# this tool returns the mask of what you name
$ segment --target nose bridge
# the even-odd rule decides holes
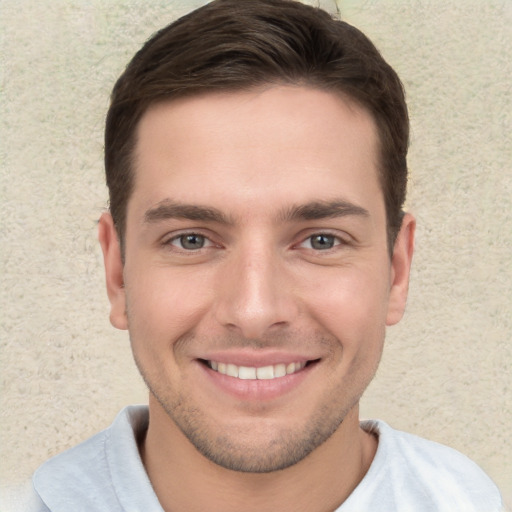
[[[257,338],[263,336],[268,329],[289,324],[294,316],[296,307],[288,286],[284,285],[285,277],[279,252],[268,243],[253,240],[252,243],[242,245],[233,251],[225,266],[219,292],[217,296],[217,320],[226,327],[239,330],[242,335],[248,338]]]

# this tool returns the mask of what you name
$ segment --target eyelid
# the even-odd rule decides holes
[[[313,229],[302,233],[298,242],[294,244],[293,248],[303,248],[314,251],[316,253],[328,253],[335,250],[339,247],[349,245],[353,239],[350,235],[344,232],[342,233],[336,230],[328,229]],[[321,235],[335,238],[335,245],[331,248],[321,250],[311,247],[305,247],[305,244],[314,237]]]
[[[172,245],[177,247],[181,250],[188,252],[196,252],[202,249],[216,245],[209,239],[209,238],[205,236],[198,233],[186,233],[171,238],[167,243],[168,245]],[[174,242],[179,242],[183,237],[192,236],[190,235],[201,237],[204,241],[204,245],[196,249],[186,249],[177,245],[178,244],[174,245]]]
[[[218,247],[221,245],[214,241],[212,235],[206,233],[201,229],[184,229],[179,231],[166,234],[161,240],[160,245],[166,247],[171,246],[176,249],[185,253],[192,253],[201,251],[202,249],[206,249],[212,247]],[[204,238],[206,243],[204,247],[194,250],[188,249],[188,250],[178,246],[172,243],[187,235],[193,235],[200,236]]]
[[[317,250],[311,246],[311,242],[314,237],[317,236],[321,236],[332,237],[334,240],[334,244],[332,248],[324,249],[322,251],[326,251],[344,243],[343,242],[339,237],[330,234],[324,233],[316,233],[318,234],[311,235],[304,239],[299,245],[303,247],[308,242],[310,246],[307,248],[310,249]]]

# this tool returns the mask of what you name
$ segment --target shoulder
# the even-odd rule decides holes
[[[120,412],[113,424],[108,428],[82,443],[45,462],[34,474],[32,479],[35,492],[50,511],[87,511],[91,510],[104,511],[112,511],[123,510],[119,496],[132,481],[147,478],[138,453],[137,440],[137,432],[145,428],[147,421],[147,408],[138,406],[126,408]]]
[[[428,475],[431,479],[434,475],[436,480],[443,480],[472,490],[476,486],[483,490],[495,491],[496,487],[492,481],[476,463],[463,454],[452,448],[420,437],[409,433],[393,429],[384,422],[375,422],[380,431],[380,438],[390,457],[396,461],[396,465],[404,464],[414,473],[420,475]]]
[[[105,446],[110,434],[109,429],[101,432],[84,442],[48,460],[34,473],[33,480],[36,487],[49,487],[54,483],[56,479],[63,479],[68,484],[74,481],[79,481],[86,484],[90,481],[97,481],[97,475],[102,475],[108,472],[108,466],[105,454]]]
[[[368,473],[353,494],[357,499],[370,495],[375,502],[386,503],[382,510],[448,511],[487,512],[499,512],[502,508],[501,498],[497,487],[478,465],[461,453],[451,448],[408,433],[395,430],[382,421],[368,421],[361,424],[362,428],[378,436],[379,442],[377,452]]]

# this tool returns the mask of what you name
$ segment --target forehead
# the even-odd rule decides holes
[[[371,115],[357,104],[335,94],[307,87],[274,86],[250,91],[231,93],[212,93],[153,105],[143,116],[138,127],[135,155],[135,173],[134,202],[149,207],[166,198],[184,200],[191,203],[214,202],[235,207],[253,202],[284,207],[287,201],[295,204],[309,201],[314,194],[318,200],[329,199],[329,195],[341,197],[350,192],[353,201],[362,200],[365,191],[380,194],[377,172],[377,131]]]

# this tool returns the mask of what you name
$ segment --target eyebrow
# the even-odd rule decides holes
[[[227,217],[224,213],[217,209],[212,207],[207,207],[196,205],[184,204],[167,199],[160,202],[154,207],[146,211],[144,215],[144,222],[151,223],[169,219],[182,219],[198,221],[213,222],[223,224],[233,224],[232,220]]]
[[[348,216],[370,217],[369,211],[364,208],[344,200],[333,200],[331,201],[314,201],[301,205],[293,206],[283,211],[281,218],[285,221],[310,220],[317,220],[327,218],[334,218]]]
[[[181,219],[217,223],[226,225],[230,225],[234,224],[233,219],[227,216],[217,208],[180,203],[169,199],[165,199],[145,212],[143,220],[147,223],[151,223],[169,219]],[[333,200],[331,201],[312,201],[304,204],[291,206],[282,211],[278,216],[279,220],[285,222],[289,222],[303,220],[315,220],[348,216],[356,216],[367,217],[370,215],[368,210],[345,200]]]

